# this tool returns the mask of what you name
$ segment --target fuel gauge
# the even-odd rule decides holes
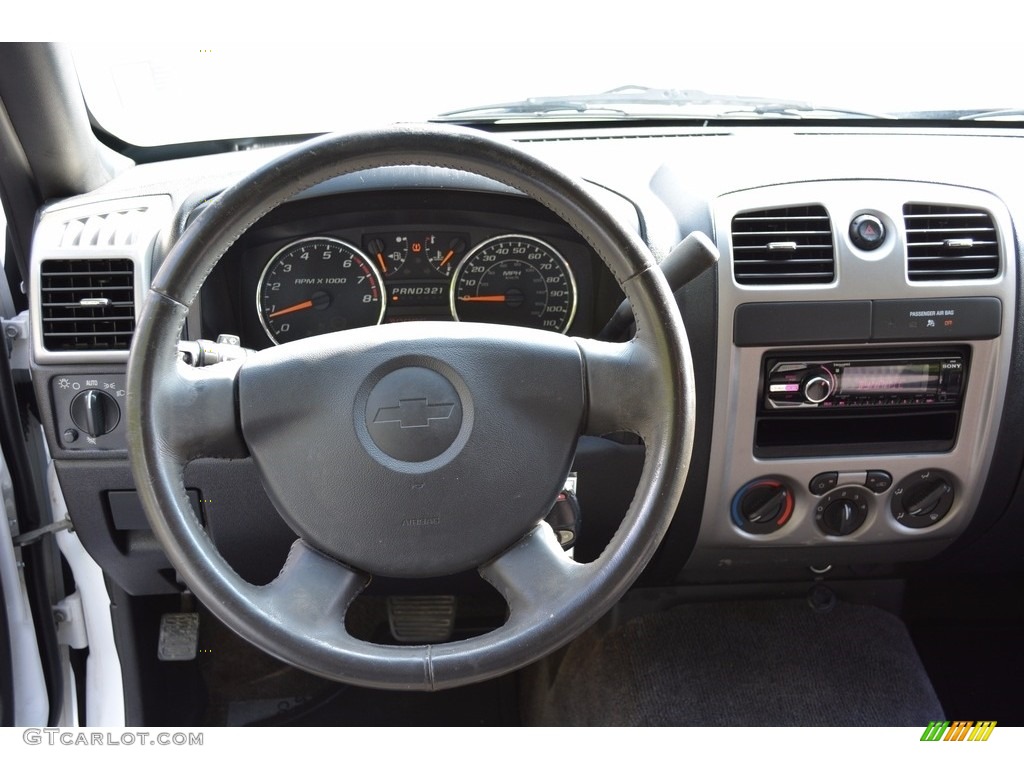
[[[405,263],[409,249],[409,239],[404,236],[391,236],[386,238],[374,237],[366,241],[366,247],[384,277],[390,277],[399,271]]]

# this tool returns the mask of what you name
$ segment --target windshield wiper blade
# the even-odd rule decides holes
[[[549,117],[555,114],[595,115],[606,114],[629,117],[689,117],[707,119],[758,116],[779,116],[798,119],[831,115],[877,119],[893,119],[890,115],[843,108],[817,106],[801,101],[731,95],[713,94],[698,90],[663,89],[628,84],[602,93],[589,94],[531,97],[524,100],[476,106],[443,112],[434,119],[438,121],[456,121],[468,119],[494,119],[529,117]]]
[[[473,115],[488,116],[523,115],[537,116],[555,112],[584,113],[600,112],[628,117],[629,112],[623,109],[613,107],[590,100],[586,97],[567,96],[565,97],[531,97],[521,101],[474,106],[440,113],[434,120],[443,120]]]
[[[1024,118],[1024,108],[1003,108],[993,110],[979,111],[958,116],[957,120],[1001,120],[1006,119],[1011,120]]]

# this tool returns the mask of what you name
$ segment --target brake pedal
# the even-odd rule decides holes
[[[439,595],[435,596],[392,596],[387,599],[387,611],[391,634],[396,641],[412,643],[438,643],[447,641],[451,637],[454,627],[456,611],[456,598],[452,595]]]

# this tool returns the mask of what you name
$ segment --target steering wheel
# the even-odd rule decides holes
[[[533,662],[578,635],[614,605],[652,557],[680,500],[693,437],[692,372],[688,346],[677,305],[649,250],[574,180],[516,147],[479,132],[454,127],[401,125],[383,130],[323,137],[295,147],[219,195],[181,236],[152,283],[135,335],[128,366],[127,424],[132,470],[150,523],[182,578],[212,613],[243,637],[279,659],[323,677],[368,687],[433,690],[482,681]],[[256,221],[300,191],[331,178],[383,166],[444,167],[487,177],[519,190],[552,210],[591,245],[614,275],[633,308],[637,331],[628,343],[606,343],[528,329],[466,323],[404,323],[349,330],[283,344],[239,360],[196,369],[179,362],[176,347],[189,308],[220,256]],[[358,640],[345,629],[345,612],[374,574],[416,579],[475,569],[503,595],[509,609],[506,624],[484,635],[439,645],[388,646]],[[184,467],[195,457],[252,457],[267,493],[298,538],[276,580],[260,587],[242,579],[220,555],[190,506],[183,483]],[[647,446],[639,486],[620,527],[602,554],[590,564],[577,563],[565,554],[544,520],[570,469],[578,436],[625,430],[638,434]],[[411,405],[409,423],[380,416]]]

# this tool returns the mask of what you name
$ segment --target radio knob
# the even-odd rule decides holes
[[[820,368],[804,380],[803,385],[803,394],[806,401],[810,403],[817,404],[821,403],[828,399],[834,391],[835,381],[830,371],[824,368]]]

